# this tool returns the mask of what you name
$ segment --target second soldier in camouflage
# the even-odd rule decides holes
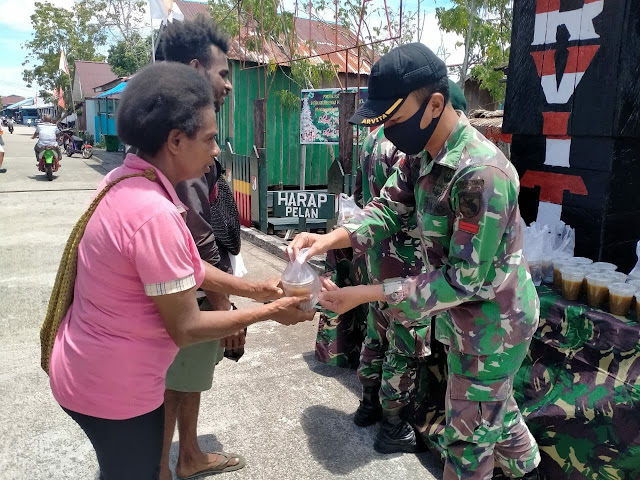
[[[382,415],[384,419],[373,447],[380,453],[409,452],[416,451],[416,441],[415,432],[403,414],[410,401],[410,393],[414,386],[418,360],[430,354],[430,340],[431,318],[424,318],[414,322],[396,321],[390,313],[388,304],[373,301],[369,306],[366,337],[363,344],[357,376],[363,388],[362,400],[353,420],[359,426],[367,426],[377,422]],[[410,233],[402,231],[375,244],[365,252],[369,282],[378,285],[388,278],[414,276],[422,272],[423,264],[415,216],[409,228]],[[380,127],[368,135],[364,142],[356,178],[356,200],[365,205],[377,197],[397,162],[405,159],[405,155],[384,137],[384,127]]]

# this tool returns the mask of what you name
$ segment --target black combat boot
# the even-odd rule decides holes
[[[521,480],[539,480],[543,477],[540,476],[538,468],[536,468],[530,472],[524,475],[526,476],[521,477]]]
[[[374,444],[374,449],[379,453],[414,452],[419,451],[414,430],[408,422],[401,417],[402,407],[398,408],[390,409],[383,409],[383,421]]]
[[[379,401],[379,386],[367,386],[363,388],[362,400],[354,416],[354,422],[357,426],[366,427],[374,424],[382,418],[382,408]]]

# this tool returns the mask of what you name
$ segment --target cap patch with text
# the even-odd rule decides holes
[[[368,83],[368,99],[356,112],[350,119],[350,123],[371,126],[376,126],[385,122],[393,116],[401,106],[411,92],[436,83],[448,74],[445,63],[423,44],[419,43],[409,43],[395,48],[378,60],[372,68]]]

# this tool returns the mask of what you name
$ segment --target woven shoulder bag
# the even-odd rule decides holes
[[[60,325],[73,301],[74,295],[74,288],[77,270],[78,248],[89,220],[100,202],[111,188],[125,179],[137,177],[145,177],[151,181],[157,181],[157,176],[154,169],[150,168],[141,173],[125,175],[109,183],[95,198],[87,210],[80,218],[73,229],[67,241],[60,263],[52,292],[50,298],[46,315],[40,331],[41,349],[41,366],[48,375],[52,350]]]

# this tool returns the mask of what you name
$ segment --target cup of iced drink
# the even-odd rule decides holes
[[[609,309],[612,314],[621,316],[625,316],[629,313],[631,305],[637,290],[634,286],[626,283],[614,283],[609,285]]]
[[[565,258],[559,258],[554,260],[553,265],[553,283],[556,288],[561,288],[561,272],[562,268],[574,265],[573,261],[573,257],[569,257]]]
[[[587,291],[587,304],[592,307],[599,308],[605,303],[609,294],[608,286],[615,281],[613,277],[602,272],[596,272],[586,275]]]
[[[635,296],[636,316],[637,319],[640,323],[640,290],[639,288],[636,292]]]
[[[573,266],[569,266],[561,270],[561,292],[564,299],[572,301],[577,300],[580,294],[585,276],[583,269]]]

